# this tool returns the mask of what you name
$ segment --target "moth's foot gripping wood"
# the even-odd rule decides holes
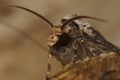
[[[50,77],[50,79],[48,80],[120,80],[120,56],[117,54],[112,52],[108,54],[105,54],[105,53],[97,57],[93,57],[88,59],[81,62],[80,61],[77,63],[70,66],[66,69],[67,68],[63,68],[65,69],[59,72],[54,76]]]

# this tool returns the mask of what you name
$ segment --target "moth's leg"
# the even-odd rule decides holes
[[[51,68],[51,63],[53,59],[53,56],[50,54],[49,53],[48,60],[48,66],[46,76],[46,80],[49,80]]]

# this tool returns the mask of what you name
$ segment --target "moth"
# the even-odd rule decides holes
[[[50,25],[52,29],[48,37],[47,42],[47,43],[49,47],[49,54],[48,65],[47,80],[48,78],[50,69],[51,65],[50,66],[51,62],[53,56],[54,57],[64,66],[68,64],[73,63],[77,61],[81,61],[88,57],[93,57],[98,56],[103,53],[111,52],[115,52],[119,54],[120,54],[120,48],[111,43],[104,38],[100,32],[95,29],[94,29],[92,25],[86,21],[82,20],[84,18],[92,19],[94,20],[103,21],[100,19],[88,16],[80,16],[76,14],[71,15],[67,16],[65,16],[62,20],[61,18],[61,23],[57,25],[53,25],[51,22],[41,15],[29,9],[19,6],[9,6],[12,7],[19,8],[27,11],[32,13],[37,16],[41,18],[45,21]]]

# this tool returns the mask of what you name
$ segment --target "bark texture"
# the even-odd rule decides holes
[[[81,62],[81,61],[78,62],[73,65],[65,66],[63,70],[59,72],[54,76],[51,77],[50,80],[120,80],[120,56],[117,54],[113,52],[112,52],[108,54],[104,53],[101,55],[97,57],[95,57],[89,58]]]

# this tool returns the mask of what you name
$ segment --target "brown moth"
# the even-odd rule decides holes
[[[50,69],[50,65],[52,57],[52,56],[56,58],[59,62],[60,61],[63,66],[68,64],[73,63],[77,61],[81,61],[87,57],[93,57],[98,56],[102,53],[107,52],[115,52],[120,54],[120,48],[119,48],[108,41],[103,37],[101,33],[93,28],[91,24],[87,22],[82,20],[82,18],[86,18],[100,21],[104,21],[103,20],[96,18],[88,16],[80,16],[75,14],[67,16],[62,19],[61,18],[61,23],[57,25],[54,25],[44,17],[41,15],[33,11],[23,7],[17,6],[9,6],[12,7],[23,9],[32,13],[36,15],[46,21],[52,28],[52,29],[48,37],[47,42],[48,45],[50,50],[49,50],[50,52],[48,62],[48,67],[47,78],[45,79],[48,79]]]

